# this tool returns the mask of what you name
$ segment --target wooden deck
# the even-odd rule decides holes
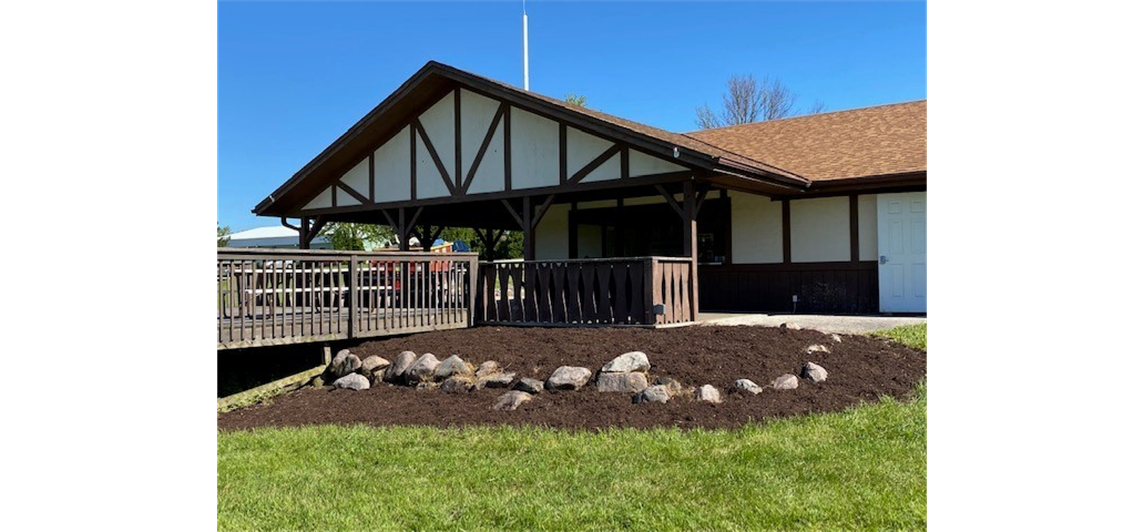
[[[227,349],[372,337],[468,327],[472,324],[477,266],[475,254],[342,252],[285,250],[219,250],[218,255],[218,349]]]

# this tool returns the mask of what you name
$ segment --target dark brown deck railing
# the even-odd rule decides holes
[[[692,322],[695,318],[693,263],[689,258],[654,257],[554,260],[481,262],[476,291],[480,294],[476,322],[486,324],[559,325],[663,325]]]
[[[358,338],[467,327],[471,325],[476,293],[473,288],[477,271],[477,256],[473,253],[377,253],[334,251],[243,249],[219,249],[218,254],[218,348],[222,349]]]

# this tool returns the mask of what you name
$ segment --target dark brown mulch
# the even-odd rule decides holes
[[[844,335],[842,344],[833,343],[828,335],[817,331],[744,326],[726,327],[705,326],[655,330],[606,328],[597,329],[488,327],[429,333],[363,343],[350,349],[359,356],[379,355],[391,359],[402,350],[434,353],[440,358],[455,354],[474,364],[493,359],[508,371],[544,380],[560,365],[583,366],[595,371],[614,357],[631,350],[645,351],[651,363],[651,375],[673,377],[689,388],[711,383],[724,393],[724,404],[713,405],[676,397],[666,404],[633,404],[627,394],[597,392],[592,385],[576,392],[543,392],[514,412],[490,411],[490,407],[504,390],[483,390],[461,394],[386,385],[359,391],[306,388],[274,399],[270,405],[258,405],[218,415],[218,428],[228,430],[270,426],[337,424],[460,426],[502,424],[594,429],[616,426],[635,427],[665,426],[719,428],[737,427],[754,420],[844,409],[861,402],[876,402],[883,394],[905,399],[926,375],[926,353],[880,338]],[[797,373],[808,359],[828,369],[829,379],[820,385],[803,379],[795,391],[775,391],[767,385],[780,374]],[[747,377],[765,388],[763,393],[751,397],[732,393],[734,380]],[[804,349],[813,344],[828,345],[832,353],[807,356]]]

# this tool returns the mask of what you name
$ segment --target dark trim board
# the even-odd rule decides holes
[[[816,313],[878,313],[878,261],[845,262],[708,265],[699,266],[700,306],[701,311],[748,311]],[[792,295],[799,295],[797,307],[792,302]]]

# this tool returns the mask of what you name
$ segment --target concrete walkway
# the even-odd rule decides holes
[[[813,329],[831,333],[850,334],[859,334],[888,329],[904,325],[927,323],[927,317],[902,317],[870,315],[866,316],[780,314],[776,315],[760,314],[713,313],[700,312],[699,320],[702,325],[743,325],[776,327],[783,323],[794,323],[806,329]]]

